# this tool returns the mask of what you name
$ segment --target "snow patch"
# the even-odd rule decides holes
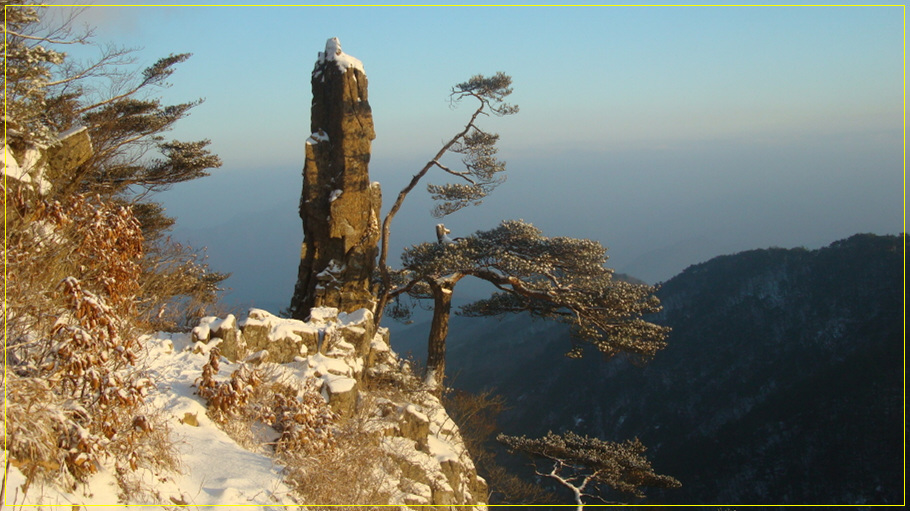
[[[24,168],[20,167],[12,152],[9,147],[5,145],[3,149],[3,154],[2,158],[3,166],[3,174],[11,178],[27,183],[31,183],[31,178]]]
[[[247,318],[239,322],[240,328],[252,325],[268,327],[269,331],[269,341],[275,341],[283,339],[290,339],[298,341],[304,341],[299,333],[302,332],[310,334],[318,332],[319,328],[317,326],[298,320],[277,317],[262,309],[250,308]]]
[[[331,307],[315,307],[311,308],[309,320],[310,323],[325,323],[338,318],[338,309]],[[324,271],[329,271],[328,269]]]
[[[324,380],[328,388],[329,394],[337,394],[351,391],[357,383],[355,379],[347,377],[334,375],[328,375]]]
[[[160,333],[142,337],[142,365],[149,367],[151,380],[157,383],[148,398],[148,404],[167,416],[183,465],[183,472],[160,479],[149,473],[147,482],[159,492],[161,505],[186,503],[196,507],[227,506],[252,506],[258,509],[283,509],[283,505],[294,505],[292,490],[283,482],[284,474],[264,448],[251,451],[240,447],[207,416],[205,402],[196,393],[195,383],[208,359],[208,351],[221,340],[197,342],[194,333]],[[384,435],[381,442],[386,455],[420,472],[420,482],[405,476],[403,468],[384,475],[383,488],[391,497],[390,504],[433,504],[438,492],[467,491],[462,480],[449,479],[450,473],[443,463],[454,463],[464,468],[466,477],[475,477],[473,464],[463,447],[461,436],[437,398],[426,392],[418,392],[403,403],[377,397],[378,411],[372,426],[384,434],[394,434],[399,425],[400,414],[383,414],[381,410],[404,410],[420,423],[428,422],[430,433],[426,440]],[[271,338],[295,336],[294,331],[317,332],[331,347],[328,353],[316,353],[285,364],[264,363],[272,380],[301,391],[314,381],[326,399],[357,390],[357,379],[364,369],[364,361],[344,335],[363,333],[374,315],[367,309],[342,314],[333,308],[315,308],[312,314],[313,321],[308,323],[280,318],[260,309],[251,309],[248,317],[239,322],[233,317],[203,319],[197,328],[208,337],[223,328],[237,328],[237,324],[268,326]],[[118,503],[115,478],[108,469],[91,478],[84,492],[50,496],[49,491],[40,497],[42,503],[86,506]],[[252,426],[255,437],[265,442],[274,441],[278,432],[264,424],[256,423]],[[371,349],[394,354],[385,340],[387,329],[382,329],[371,339]],[[222,359],[217,380],[224,381],[241,365]],[[12,466],[9,487],[14,490],[24,482],[24,476]],[[139,509],[159,509],[159,506],[147,505]],[[388,370],[396,370],[385,364],[377,364]]]
[[[353,374],[352,368],[343,360],[324,356],[318,353],[308,358],[308,364],[313,370],[315,376],[322,376],[331,374],[349,376]]]
[[[373,313],[368,309],[362,308],[347,314],[343,312],[337,315],[337,319],[342,326],[347,326],[357,324],[361,324],[373,321]]]
[[[428,438],[428,444],[430,453],[434,456],[438,462],[457,461],[459,460],[459,456],[454,449],[448,442],[444,442],[436,436],[430,435]]]
[[[318,54],[318,63],[321,64],[331,61],[335,62],[340,72],[344,73],[351,68],[355,69],[365,74],[362,62],[356,58],[346,54],[342,51],[340,41],[336,36],[327,40],[325,51]]]
[[[320,143],[329,141],[329,136],[322,130],[312,133],[307,139],[305,143],[311,145],[315,145]]]
[[[181,472],[161,474],[141,473],[144,482],[157,491],[163,506],[184,501],[198,508],[216,506],[254,506],[258,509],[278,510],[297,503],[291,498],[292,490],[285,483],[281,467],[269,456],[243,449],[207,417],[205,403],[195,392],[194,382],[209,357],[193,351],[190,333],[157,333],[140,339],[146,349],[141,357],[149,369],[152,380],[158,382],[147,398],[148,403],[168,417],[172,436],[182,464]],[[120,507],[116,477],[111,468],[102,466],[100,471],[89,478],[88,483],[71,493],[64,493],[49,486],[40,487],[33,485],[24,497],[20,491],[26,477],[11,465],[7,486],[6,503],[12,508],[18,508],[17,504],[72,507],[113,506]],[[161,505],[143,504],[129,508],[144,510],[161,510]],[[219,374],[229,374],[237,365],[225,364]]]
[[[381,335],[377,333],[373,338],[370,345],[370,349],[376,352],[389,352],[390,348]]]

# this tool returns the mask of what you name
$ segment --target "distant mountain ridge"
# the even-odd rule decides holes
[[[494,386],[512,406],[499,421],[504,433],[535,435],[568,429],[614,441],[638,436],[647,446],[656,471],[680,478],[683,488],[654,496],[654,501],[676,504],[900,504],[903,490],[903,255],[907,237],[859,234],[817,250],[772,248],[722,256],[692,266],[665,283],[658,292],[665,308],[654,321],[673,327],[668,348],[642,368],[621,360],[602,361],[595,352],[576,362],[560,356],[569,348],[564,327],[512,316],[500,322],[460,318],[451,328],[449,358],[455,386],[471,391]]]

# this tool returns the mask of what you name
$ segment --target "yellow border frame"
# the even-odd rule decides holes
[[[906,505],[906,436],[907,432],[906,405],[906,344],[907,302],[906,295],[907,269],[906,176],[906,136],[907,132],[906,73],[906,47],[907,43],[906,26],[906,4],[756,4],[752,5],[734,4],[237,4],[137,4],[133,5],[115,4],[54,4],[50,5],[33,5],[33,7],[899,7],[903,7],[904,47],[903,71],[904,75],[903,128],[904,139],[903,148],[904,163],[903,172],[903,231],[904,241],[903,260],[904,350],[903,354],[904,368],[904,420],[903,424],[904,444],[904,501],[902,505]],[[3,295],[4,305],[7,301],[7,202],[4,196],[3,209],[4,216]],[[6,380],[7,360],[7,312],[4,306],[3,329],[3,359],[4,381]],[[7,61],[4,57],[3,66],[4,79],[3,116],[7,116],[7,100],[6,87]],[[402,507],[399,505],[321,505],[317,507]],[[3,8],[4,48],[7,42],[7,8],[14,8],[18,5],[8,5]],[[100,507],[122,507],[151,506],[148,504],[83,505],[87,508]],[[788,507],[855,507],[858,505],[788,505]],[[7,405],[6,385],[2,388],[4,393],[3,416],[6,423]],[[577,507],[573,505],[526,505],[522,507]],[[719,507],[775,507],[764,505],[719,505]],[[4,195],[8,189],[7,176],[4,172],[3,179]],[[217,508],[223,505],[206,506],[179,506],[175,507]],[[7,142],[7,126],[4,122],[3,136],[4,146]],[[692,507],[692,505],[664,505],[658,507]],[[259,505],[231,505],[231,507],[262,507]],[[7,451],[7,439],[4,428],[3,447]],[[653,505],[641,504],[628,507],[656,507]],[[488,505],[488,507],[515,507],[508,505]],[[436,507],[431,505],[411,505],[410,507]],[[872,505],[869,507],[893,507],[893,505]],[[41,506],[22,503],[22,507]],[[6,506],[8,502],[0,502],[0,506]],[[4,493],[4,500],[9,496]],[[452,506],[457,507],[474,507],[470,506]],[[589,507],[604,507],[593,505]]]

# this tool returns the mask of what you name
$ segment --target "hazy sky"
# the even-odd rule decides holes
[[[892,7],[90,7],[83,17],[97,28],[96,39],[140,48],[138,64],[147,65],[170,53],[192,52],[194,56],[174,73],[165,101],[207,100],[171,134],[182,140],[209,138],[225,165],[209,178],[179,186],[160,197],[181,226],[176,234],[208,248],[212,265],[235,274],[233,300],[287,305],[296,275],[296,252],[303,237],[295,207],[300,191],[304,141],[309,134],[310,72],[328,37],[339,37],[344,51],[364,61],[377,135],[371,166],[372,178],[381,182],[387,203],[446,138],[462,127],[471,105],[451,109],[447,95],[451,86],[476,74],[509,73],[515,81],[511,100],[522,108],[516,116],[484,119],[482,126],[501,135],[501,156],[508,161],[508,180],[481,206],[444,219],[455,236],[495,226],[502,218],[524,218],[549,234],[594,238],[609,248],[611,266],[653,282],[667,279],[685,267],[720,254],[771,246],[816,248],[858,232],[893,234],[903,231],[904,8]],[[395,247],[433,239],[435,222],[420,189],[392,227]]]

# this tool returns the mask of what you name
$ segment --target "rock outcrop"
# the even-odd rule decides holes
[[[437,397],[423,387],[421,382],[390,348],[387,328],[375,329],[372,313],[366,309],[345,313],[333,308],[320,307],[312,309],[309,322],[279,318],[261,309],[251,309],[247,317],[238,321],[232,314],[224,318],[204,317],[191,334],[195,351],[204,353],[217,345],[227,360],[253,365],[281,364],[283,373],[304,380],[312,380],[332,409],[344,418],[358,416],[371,433],[380,436],[379,448],[387,461],[385,474],[388,502],[372,502],[368,504],[429,506],[433,509],[452,509],[455,505],[484,509],[488,490],[485,481],[478,475],[458,429]]]
[[[8,130],[8,138],[3,150],[2,160],[0,160],[0,176],[5,176],[30,188],[39,195],[46,195],[51,189],[52,181],[89,159],[94,152],[87,128],[80,127],[69,130],[59,135],[48,145],[41,145],[24,140],[15,128],[15,123],[5,120]]]
[[[373,309],[374,303],[370,282],[378,252],[379,222],[381,199],[379,184],[370,182],[368,168],[372,141],[375,137],[371,111],[367,96],[367,79],[360,61],[342,52],[338,39],[328,40],[325,52],[320,52],[312,77],[311,135],[306,142],[302,192],[299,210],[304,232],[297,282],[290,307],[292,317],[302,320],[308,318],[312,307],[334,307],[346,313],[363,308]]]
[[[378,183],[370,183],[368,170],[371,142],[375,137],[367,93],[367,81],[360,61],[343,53],[337,39],[332,38],[319,56],[312,78],[311,135],[307,141],[300,211],[304,233],[297,283],[289,311],[293,319],[282,319],[260,309],[251,309],[246,319],[205,317],[192,332],[194,353],[209,353],[214,345],[229,362],[272,367],[275,371],[315,385],[336,415],[353,423],[376,442],[382,462],[382,501],[355,504],[431,506],[439,510],[458,506],[486,507],[487,485],[477,473],[458,429],[440,402],[390,349],[387,329],[377,327],[373,314],[375,302],[371,284],[378,248],[381,196]]]

